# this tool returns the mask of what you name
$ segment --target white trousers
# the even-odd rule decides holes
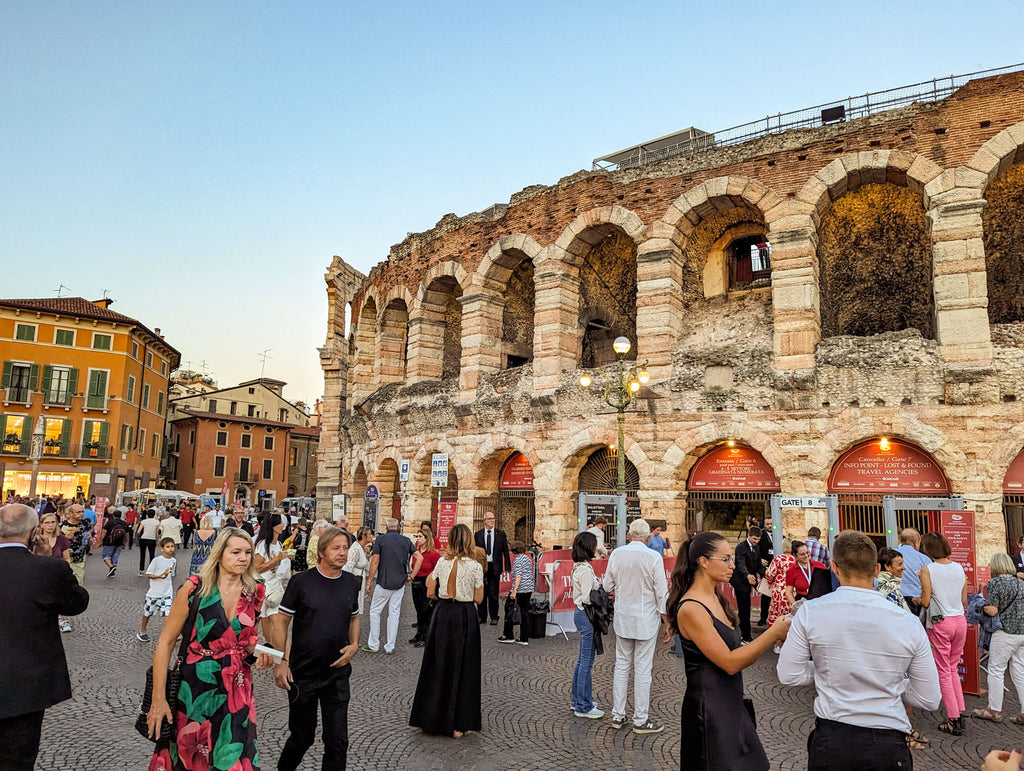
[[[399,620],[402,600],[404,596],[405,586],[395,590],[384,589],[379,585],[375,585],[372,595],[370,607],[370,626],[367,644],[370,649],[379,650],[379,643],[382,611],[387,604],[388,608],[387,637],[384,648],[387,653],[395,650],[399,628]]]
[[[613,683],[613,718],[625,718],[627,693],[630,672],[632,668],[634,677],[634,704],[633,721],[636,726],[644,725],[648,717],[654,653],[657,645],[657,635],[646,640],[618,637],[615,642],[616,654]]]
[[[1009,668],[1011,678],[1017,691],[1018,699],[1024,699],[1024,635],[1013,635],[1001,630],[993,633],[990,642],[988,669],[988,707],[990,711],[1002,712],[1004,689],[1004,672]]]

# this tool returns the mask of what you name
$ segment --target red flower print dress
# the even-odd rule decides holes
[[[259,756],[256,741],[256,721],[250,665],[245,662],[249,646],[258,642],[257,621],[265,592],[263,584],[259,584],[253,593],[242,591],[235,616],[229,623],[217,588],[207,597],[195,598],[200,604],[186,659],[180,665],[181,680],[178,709],[175,713],[176,738],[169,742],[158,742],[149,766],[149,771],[260,771]],[[193,576],[186,581],[191,596],[198,585],[198,578]]]
[[[766,577],[772,589],[768,620],[768,626],[772,625],[779,617],[787,614],[793,609],[786,596],[786,576],[789,569],[796,564],[796,558],[790,554],[781,554],[774,557],[767,570]]]

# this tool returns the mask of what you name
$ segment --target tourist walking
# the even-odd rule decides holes
[[[786,595],[790,604],[795,604],[797,600],[808,598],[811,590],[811,584],[813,576],[815,570],[827,570],[826,566],[820,562],[812,560],[809,549],[806,543],[794,540],[791,547],[791,551],[795,558],[795,563],[789,569],[786,575]]]
[[[317,567],[297,574],[289,583],[273,624],[273,645],[285,654],[275,668],[275,683],[288,692],[289,710],[288,724],[289,734],[277,765],[278,771],[295,771],[315,739],[319,704],[323,728],[324,753],[320,767],[322,771],[344,771],[347,762],[349,687],[352,659],[357,654],[360,625],[358,607],[359,581],[353,574],[343,571],[351,544],[351,533],[330,526],[319,538]],[[295,620],[289,642],[288,627]]]
[[[360,582],[359,605],[358,613],[363,614],[366,609],[366,580],[369,569],[369,560],[368,551],[372,548],[373,532],[371,528],[363,526],[358,529],[355,542],[350,546],[346,564],[343,569],[358,578]],[[324,528],[331,526],[328,520],[317,520],[317,523],[324,523]]]
[[[160,521],[156,518],[154,509],[147,509],[142,512],[138,526],[139,564],[139,575],[144,575],[145,568],[154,558],[159,531]]]
[[[271,626],[270,618],[278,613],[278,609],[284,594],[285,586],[282,573],[289,570],[288,556],[278,539],[284,527],[280,515],[273,513],[265,515],[261,522],[255,543],[254,553],[255,569],[257,576],[265,582],[266,591],[261,613],[261,624],[265,640],[270,638]]]
[[[257,581],[254,570],[252,541],[244,531],[230,526],[222,529],[199,576],[190,576],[176,595],[154,652],[152,703],[147,719],[150,737],[156,738],[164,721],[173,723],[177,728],[171,741],[157,741],[148,771],[186,771],[202,767],[197,762],[224,769],[258,768],[257,730],[250,661],[259,637],[256,623],[264,597],[264,586]],[[189,641],[185,658],[180,664],[181,692],[189,695],[179,700],[174,715],[166,700],[166,677],[179,634]],[[199,603],[193,628],[185,629],[192,603]],[[257,669],[269,668],[273,661],[263,653],[255,662]]]
[[[905,570],[903,556],[898,551],[888,548],[881,548],[878,554],[878,561],[880,569],[877,579],[879,593],[889,601],[901,608],[909,612],[910,608],[901,590],[902,580]]]
[[[428,594],[438,600],[429,626],[409,723],[427,733],[461,738],[467,732],[480,730],[482,725],[481,704],[481,640],[478,616],[474,605],[484,601],[484,578],[482,569],[472,556],[474,537],[467,525],[457,524],[449,531],[447,550],[428,579]]]
[[[196,528],[196,514],[187,504],[180,507],[179,511],[179,515],[182,525],[182,544],[185,549],[190,547],[192,540],[192,536]]]
[[[412,541],[398,532],[399,524],[397,518],[389,518],[386,525],[388,530],[374,540],[365,592],[369,594],[376,577],[376,586],[372,588],[373,592],[369,615],[370,627],[365,651],[374,653],[378,652],[380,643],[381,613],[386,605],[388,609],[387,637],[384,647],[385,653],[393,653],[397,640],[402,599],[410,576],[410,557],[418,554]],[[413,563],[418,570],[418,559]]]
[[[319,534],[332,524],[330,521],[325,519],[319,519],[314,522],[310,528],[310,534],[307,546],[307,564],[315,565],[318,558],[318,544]],[[351,567],[346,562],[346,568]]]
[[[104,521],[101,534],[102,557],[108,569],[107,578],[113,577],[116,573],[119,557],[128,540],[128,526],[121,518],[121,513],[112,506],[107,508],[107,515]]]
[[[938,677],[925,632],[917,619],[884,598],[872,585],[878,564],[876,546],[868,536],[856,531],[843,531],[834,540],[833,566],[841,585],[836,591],[801,605],[795,615],[776,667],[781,684],[792,686],[814,685],[817,694],[814,701],[815,725],[808,740],[808,771],[873,771],[877,769],[912,769],[913,763],[906,736],[913,731],[905,706],[934,710],[940,702]]]
[[[424,647],[429,624],[432,602],[427,595],[427,580],[433,571],[441,555],[435,547],[433,535],[429,528],[421,528],[415,537],[415,545],[422,558],[420,562],[418,571],[412,576],[411,587],[412,597],[417,619],[416,626],[416,634],[408,641],[416,647]]]
[[[932,563],[920,569],[921,590],[920,605],[926,609],[928,639],[931,643],[947,719],[937,727],[945,733],[961,735],[965,729],[964,716],[965,704],[958,669],[959,661],[965,645],[967,628],[965,613],[967,598],[966,577],[962,566],[950,559],[951,549],[949,542],[943,535],[929,532],[922,537],[923,552],[932,559]]]
[[[486,623],[489,613],[491,625],[497,625],[499,616],[499,604],[498,600],[502,573],[511,570],[511,561],[506,534],[495,527],[495,514],[491,511],[486,511],[484,517],[484,527],[474,535],[475,546],[483,550],[486,566],[484,573],[486,603],[481,603],[478,608],[479,624]]]
[[[594,627],[585,607],[591,605],[591,592],[601,586],[591,564],[599,544],[596,537],[588,530],[576,535],[572,547],[572,556],[574,564],[571,576],[574,606],[574,623],[579,635],[579,646],[577,660],[574,668],[571,693],[573,711],[576,717],[595,719],[603,717],[605,713],[598,708],[592,697],[592,671],[595,658]]]
[[[498,638],[498,642],[515,643],[525,646],[529,644],[529,626],[528,615],[530,608],[530,601],[534,590],[533,563],[531,557],[527,554],[525,544],[521,541],[515,540],[510,543],[510,550],[513,556],[512,575],[512,583],[509,595],[509,599],[514,602],[519,611],[519,637],[515,638],[513,634],[515,625],[507,608],[504,623],[503,635]]]
[[[734,771],[768,771],[769,762],[757,735],[752,715],[744,700],[742,670],[751,665],[774,644],[785,638],[790,622],[786,616],[781,617],[755,641],[745,646],[741,644],[738,616],[719,589],[718,584],[729,580],[734,569],[734,556],[727,540],[718,533],[708,531],[697,534],[681,549],[671,576],[670,629],[680,635],[686,670],[686,690],[683,698],[680,769],[727,769]]]
[[[780,554],[774,556],[767,568],[765,577],[771,587],[772,592],[767,619],[767,623],[770,627],[780,617],[789,614],[793,607],[788,598],[786,588],[786,578],[791,567],[796,564],[796,559],[792,553],[792,543],[788,537],[784,537],[781,544],[782,549]],[[773,653],[780,653],[780,644],[776,643],[773,648]]]
[[[149,580],[149,587],[145,596],[140,629],[136,636],[139,641],[149,642],[148,627],[150,618],[155,615],[166,618],[170,613],[174,599],[173,582],[177,561],[174,556],[176,545],[172,537],[163,537],[160,542],[161,553],[150,564],[146,570],[146,576]]]
[[[181,520],[178,518],[176,509],[171,508],[166,517],[160,520],[159,534],[159,538],[169,537],[173,539],[177,547],[181,548],[183,542],[182,529],[183,525]]]
[[[907,528],[900,532],[900,544],[896,549],[904,559],[904,570],[901,580],[901,592],[908,604],[909,609],[915,613],[919,612],[918,604],[921,594],[921,584],[919,573],[921,568],[931,563],[931,559],[920,551],[921,547],[921,535],[916,529]]]
[[[70,677],[58,626],[58,617],[76,615],[86,611],[90,596],[75,578],[68,563],[63,560],[39,558],[28,551],[28,544],[39,522],[37,512],[24,504],[11,504],[0,508],[0,769],[7,771],[33,771],[38,751],[45,709],[71,697]]]
[[[753,525],[747,529],[747,538],[735,547],[735,568],[729,580],[736,597],[742,643],[750,642],[752,636],[750,617],[752,595],[764,570],[761,565],[759,544],[761,536],[761,529]]]
[[[71,568],[74,575],[79,584],[84,586],[85,569],[90,541],[92,537],[92,526],[84,517],[84,506],[80,503],[73,503],[66,508],[66,517],[61,525],[62,532],[70,543],[71,555]],[[61,631],[70,631],[70,623],[67,629]]]
[[[71,565],[71,546],[69,540],[58,528],[58,521],[56,513],[50,512],[39,516],[39,527],[33,540],[31,550],[33,554],[59,558]]]
[[[190,576],[199,574],[204,563],[211,553],[217,533],[213,528],[209,514],[202,516],[198,529],[193,535],[193,549],[190,564]]]
[[[1004,552],[998,552],[992,556],[989,565],[991,578],[987,585],[984,612],[989,616],[998,616],[1002,628],[992,633],[989,649],[988,672],[988,706],[984,709],[975,709],[972,713],[975,718],[1001,722],[1003,718],[1004,678],[1007,667],[1017,692],[1018,702],[1024,704],[1024,628],[1024,583],[1016,575],[1016,567],[1010,557]],[[1010,720],[1015,724],[1024,726],[1024,708]]]
[[[629,543],[612,551],[604,578],[604,588],[610,594],[614,594],[615,610],[613,623],[616,636],[616,659],[614,672],[612,728],[619,729],[626,724],[625,713],[629,678],[632,670],[634,683],[633,704],[633,728],[636,733],[655,733],[664,730],[664,725],[648,717],[653,661],[659,627],[666,627],[667,584],[665,579],[663,559],[645,545],[651,531],[647,522],[639,517],[631,523],[628,532]]]

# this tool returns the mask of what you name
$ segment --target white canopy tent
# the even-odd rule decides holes
[[[126,499],[142,499],[171,500],[178,502],[184,499],[198,499],[200,495],[186,491],[150,488],[139,489],[141,490],[128,491],[118,494],[117,499],[118,506]]]

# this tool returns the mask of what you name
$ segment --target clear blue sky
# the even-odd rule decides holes
[[[0,260],[3,297],[49,297],[61,282],[91,300],[108,290],[117,310],[159,327],[189,362],[204,360],[223,387],[259,374],[258,352],[271,348],[266,374],[290,382],[286,396],[312,402],[323,390],[316,348],[325,338],[324,270],[335,253],[366,272],[409,232],[428,229],[445,214],[480,210],[532,184],[551,184],[609,152],[692,125],[714,131],[764,116],[855,94],[1024,61],[1020,35],[1024,4],[1017,2],[690,3],[686,2],[347,3],[343,2],[14,2],[0,1]]]

